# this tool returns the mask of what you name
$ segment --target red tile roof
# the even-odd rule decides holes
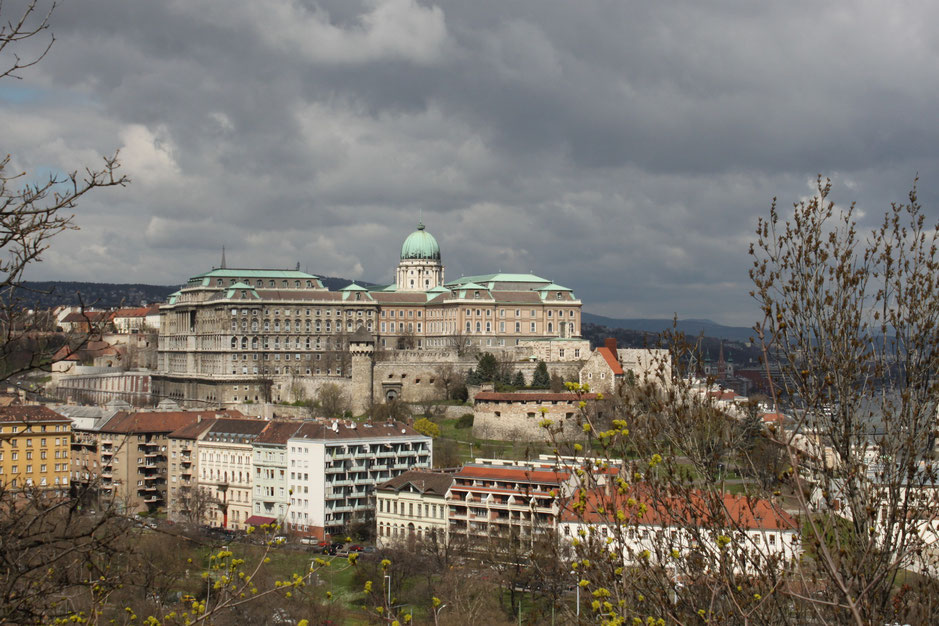
[[[212,427],[216,420],[215,416],[208,418],[204,418],[199,421],[191,423],[171,432],[168,437],[175,439],[190,439],[195,440],[203,433]]]
[[[45,406],[33,405],[9,405],[7,406],[0,406],[0,422],[42,422],[71,423],[70,419],[59,414]]]
[[[576,493],[562,509],[562,521],[607,524],[612,522],[616,510],[623,510],[627,517],[625,523],[635,523],[644,526],[679,527],[733,527],[748,530],[796,530],[799,526],[793,517],[768,500],[727,493],[722,494],[721,501],[716,501],[712,495],[694,491],[682,496],[660,496],[644,486],[632,487],[626,494],[616,493],[612,496],[601,490],[594,490],[586,493],[586,508],[583,513],[577,513],[569,506],[580,498]],[[648,507],[642,516],[638,517],[638,508],[642,503]],[[631,507],[627,505],[628,498],[633,498],[637,503]]]
[[[618,358],[608,347],[599,347],[595,349],[604,359],[612,371],[614,375],[623,375],[624,371],[618,360]]]
[[[106,311],[93,311],[87,310],[83,312],[72,312],[65,316],[61,321],[64,323],[96,323],[106,321],[110,318],[110,312]]]
[[[532,392],[534,393],[520,392],[510,393],[488,392],[481,392],[476,394],[475,401],[494,402],[576,402],[580,400],[596,400],[597,394],[591,393],[579,395],[570,393]]]
[[[293,436],[301,427],[302,423],[294,421],[285,421],[277,420],[269,422],[261,433],[255,440],[256,443],[267,444],[278,444],[285,445],[289,438]]]
[[[570,473],[548,469],[540,469],[528,467],[508,466],[492,466],[466,465],[454,475],[455,478],[499,480],[517,482],[524,482],[559,485],[570,477]]]
[[[245,416],[237,411],[227,410],[225,411],[180,411],[158,412],[138,412],[134,413],[122,412],[117,413],[101,428],[101,432],[116,433],[170,433],[206,418],[227,417],[239,417],[244,418]]]

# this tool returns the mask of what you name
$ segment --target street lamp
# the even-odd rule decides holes
[[[573,570],[569,573],[574,576],[575,580],[576,600],[576,607],[575,614],[579,619],[580,611],[580,585],[576,575],[576,571]]]

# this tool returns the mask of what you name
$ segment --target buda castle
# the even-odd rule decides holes
[[[346,386],[359,411],[376,401],[399,397],[413,401],[431,394],[436,369],[446,362],[465,369],[475,363],[474,353],[489,351],[520,362],[540,360],[583,363],[590,348],[580,337],[582,303],[570,289],[532,274],[494,274],[464,277],[446,282],[439,244],[421,223],[403,242],[393,285],[369,288],[353,283],[335,292],[326,288],[318,276],[297,270],[237,269],[223,266],[193,277],[161,306],[157,373],[153,376],[154,393],[186,405],[228,405],[298,399],[300,395],[313,393],[326,381]]]

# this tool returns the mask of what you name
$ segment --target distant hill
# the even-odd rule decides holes
[[[74,306],[81,304],[87,307],[108,308],[123,306],[130,307],[165,302],[168,296],[179,289],[180,285],[167,286],[142,284],[121,284],[86,282],[50,281],[27,281],[24,285],[28,290],[18,290],[17,294],[27,307],[36,309],[49,308],[61,305]],[[339,277],[320,277],[323,283],[329,290],[338,290],[350,284],[352,280]],[[366,287],[376,286],[373,282],[355,281],[359,285]]]
[[[752,329],[744,327],[733,327],[721,325],[709,320],[696,319],[678,320],[676,329],[683,332],[689,337],[705,336],[743,342],[747,342],[754,334]],[[644,318],[628,319],[618,319],[582,312],[582,323],[590,323],[609,328],[627,329],[643,333],[651,333],[656,334],[673,328],[673,319],[648,319]]]

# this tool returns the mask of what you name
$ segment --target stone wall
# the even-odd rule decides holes
[[[580,398],[571,394],[565,394],[569,399],[549,399],[563,394],[519,393],[515,394],[497,394],[505,397],[514,396],[516,398],[494,401],[477,399],[474,408],[473,436],[478,438],[514,441],[549,441],[548,431],[540,425],[545,418],[552,421],[553,427],[562,426],[562,432],[557,436],[564,440],[578,439],[583,437],[582,425],[577,421],[581,411],[579,407]],[[542,413],[541,408],[546,409],[547,413]]]

